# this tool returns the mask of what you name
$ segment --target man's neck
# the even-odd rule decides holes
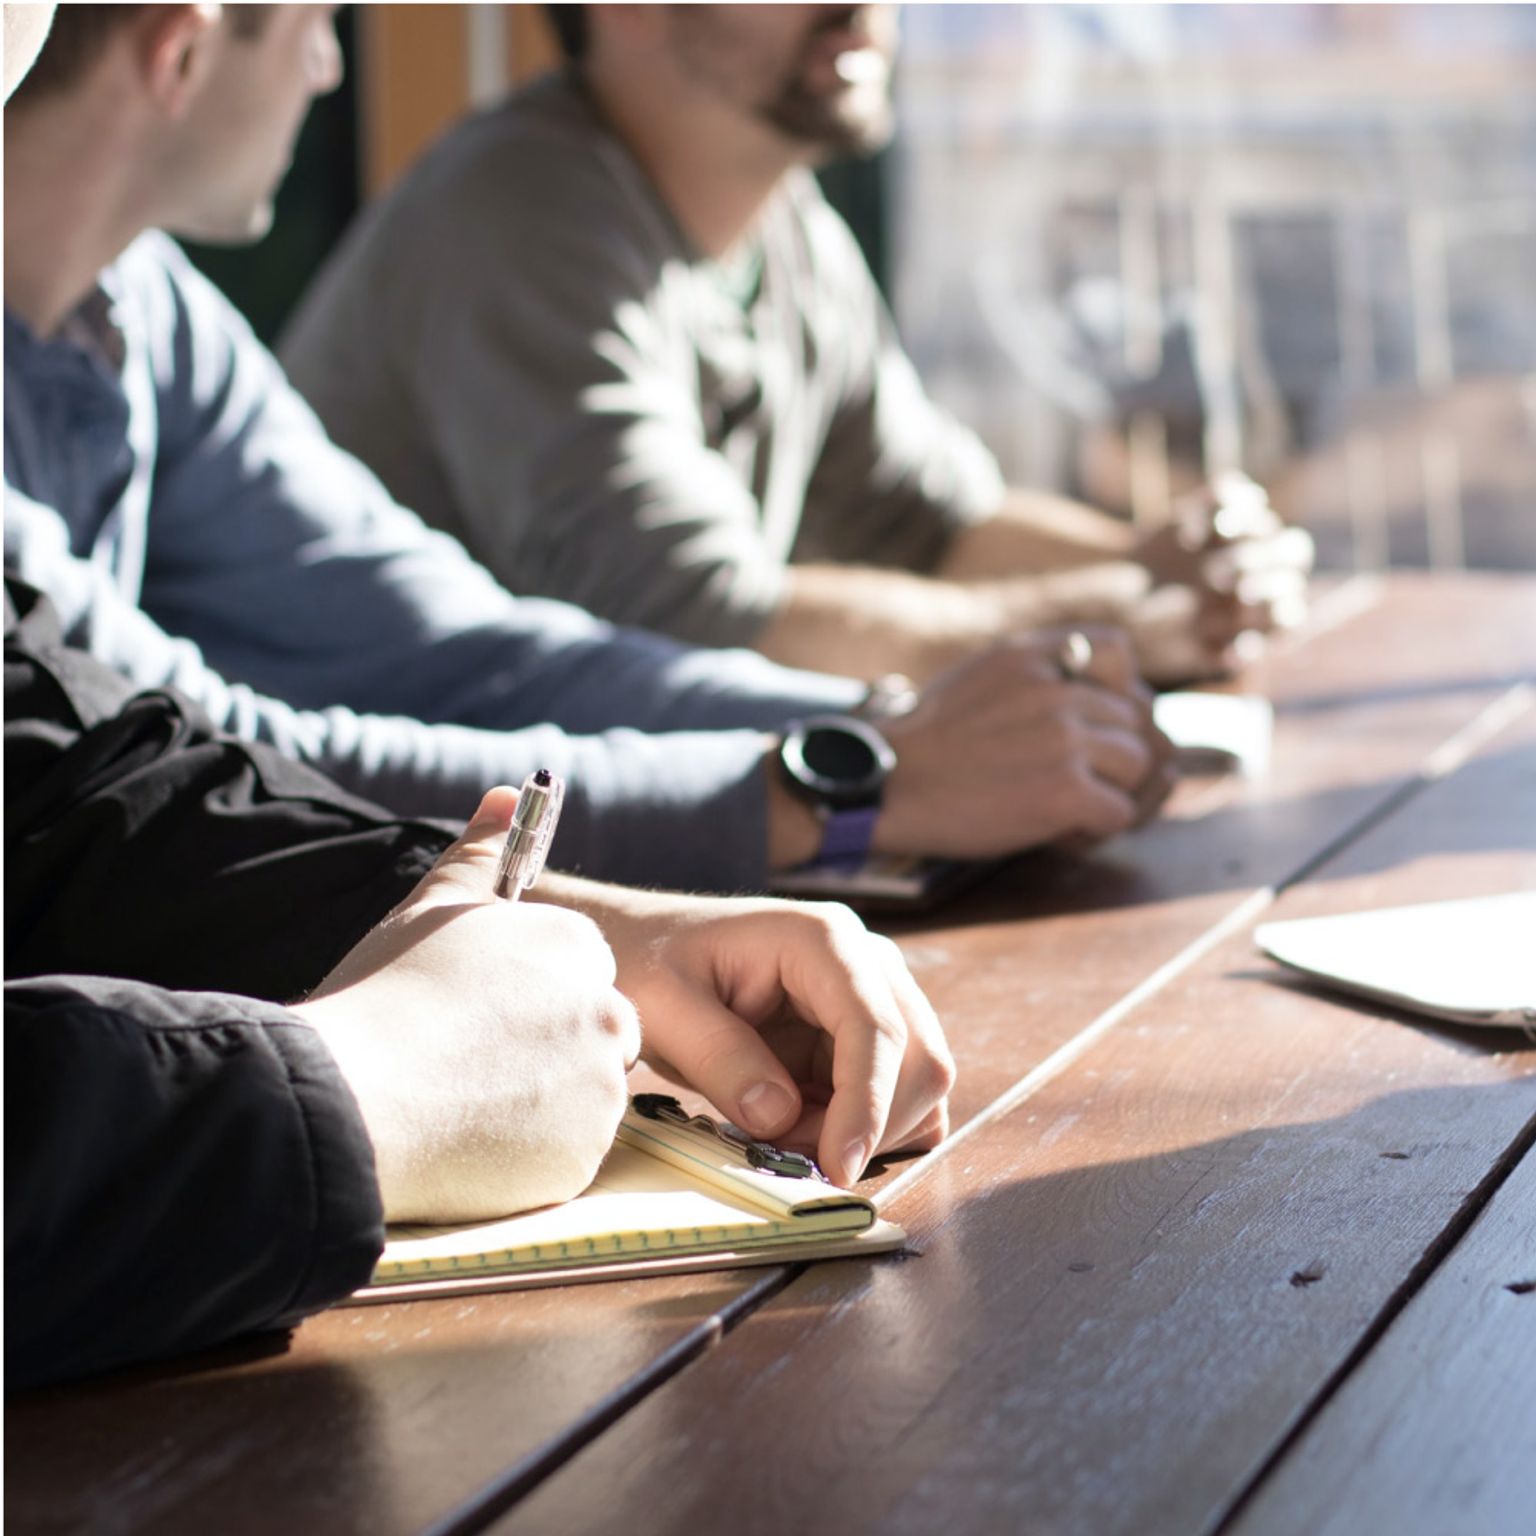
[[[20,109],[8,106],[5,117],[4,238],[4,287],[6,304],[40,336],[50,337],[93,287],[99,275],[147,225],[117,168],[118,155],[101,151],[107,129],[75,105],[49,100]]]
[[[631,90],[626,76],[605,77],[600,73],[584,78],[584,88],[650,180],[697,254],[715,260],[732,250],[753,227],[778,186],[799,159],[792,145],[765,125],[759,128],[723,114],[713,122],[707,108],[674,113],[664,110],[652,96]]]

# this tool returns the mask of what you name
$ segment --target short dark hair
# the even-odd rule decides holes
[[[561,50],[569,63],[580,63],[587,49],[589,33],[585,6],[581,4],[546,4],[543,8]]]
[[[57,6],[47,39],[30,73],[16,90],[10,100],[21,103],[70,88],[86,74],[116,34],[155,6],[134,3],[126,4],[62,4]],[[267,5],[233,5],[223,12],[233,35],[248,39],[261,35],[271,16]]]
[[[73,85],[87,72],[104,50],[112,36],[147,9],[143,4],[71,4],[58,6],[46,40],[29,74],[11,98],[18,104],[48,95]]]

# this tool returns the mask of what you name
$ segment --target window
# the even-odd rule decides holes
[[[1264,479],[1281,509],[1314,530],[1325,565],[1536,566],[1536,7],[1495,5],[1035,6],[907,5],[898,82],[900,133],[891,166],[893,299],[906,342],[935,394],[982,431],[1015,480],[1073,490],[1145,520],[1161,518],[1179,487],[1235,466]]]

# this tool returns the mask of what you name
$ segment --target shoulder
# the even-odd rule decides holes
[[[579,92],[562,77],[548,77],[517,93],[499,106],[459,123],[419,164],[388,199],[391,234],[437,247],[450,240],[460,255],[521,266],[589,250],[647,248],[674,254],[676,237],[658,199],[626,150],[596,117]]]
[[[139,309],[169,304],[200,318],[226,315],[238,317],[238,313],[219,289],[198,270],[174,239],[157,229],[142,233],[103,274],[103,283],[114,302],[131,304]]]
[[[268,355],[237,308],[168,235],[154,229],[139,236],[103,275],[103,285],[126,323],[139,331],[138,341],[149,348],[156,375],[208,366],[226,369],[237,355],[265,359]]]
[[[848,224],[826,199],[813,173],[799,168],[788,175],[779,192],[770,217],[779,230],[781,246],[795,252],[795,259],[804,263],[819,289],[840,300],[866,299],[876,288],[859,244]]]

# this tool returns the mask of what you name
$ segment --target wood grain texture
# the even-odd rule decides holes
[[[1279,1536],[1304,1529],[1311,1536],[1354,1536],[1361,1532],[1393,1532],[1402,1536],[1508,1536],[1536,1525],[1536,1154],[1528,1153],[1462,1241],[1319,1415],[1224,1536]]]
[[[727,1529],[736,1532],[1198,1532],[1215,1528],[1436,1247],[1459,1228],[1536,1121],[1536,1052],[1508,1034],[1458,1032],[1284,982],[1241,933],[1212,952],[1038,1096],[954,1147],[892,1209],[926,1248],[921,1261],[810,1271],[493,1525],[495,1532],[623,1531],[637,1509],[656,1533]],[[1536,885],[1536,711],[1529,707],[1464,770],[1427,789],[1275,905],[1277,917]]]
[[[286,1350],[262,1356],[236,1350],[10,1404],[7,1515],[17,1531],[77,1530],[415,1532],[489,1507],[598,1429],[783,1277],[775,1273],[683,1278],[336,1312],[305,1323]],[[1266,782],[1185,785],[1168,821],[1076,863],[1048,855],[1024,862],[953,910],[898,936],[946,1020],[962,1071],[955,1123],[962,1124],[1264,886],[1284,879],[1401,790],[1430,753],[1536,666],[1532,583],[1489,577],[1436,582],[1405,578],[1319,636],[1276,657],[1255,680],[1279,701],[1275,770]],[[1123,1205],[1148,1226],[1147,1203],[1177,1210],[1196,1142],[1234,1146],[1205,1154],[1223,1168],[1259,1157],[1247,1097],[1278,1092],[1267,1072],[1288,1071],[1306,1098],[1310,1060],[1260,1051],[1254,1083],[1235,1071],[1204,1083],[1210,1040],[1157,1046],[1137,1083],[1168,1075],[1170,1103],[1203,1107],[1168,1143],[1108,1142],[1103,1156],[1124,1166],[1114,1180],[1096,1173],[1105,1062],[1142,1063],[1147,1018],[1137,1012],[1065,1082],[938,1167],[897,1209],[931,1244],[922,1264],[839,1265],[808,1277],[751,1321],[751,1351],[715,1350],[720,1362],[746,1358],[748,1394],[765,1379],[804,1383],[806,1332],[831,1340],[836,1372],[864,1363],[890,1381],[881,1395],[849,1376],[850,1489],[869,1478],[867,1455],[937,1454],[923,1396],[1008,1352],[975,1328],[977,1307],[999,1306],[1005,1334],[1029,1338],[1029,1308],[1067,1305],[1077,1288],[1105,1285],[1101,1239],[1129,1266],[1149,1262],[1118,1222]],[[751,1419],[683,1398],[678,1436],[700,1435],[704,1463],[739,1466],[763,1436]],[[789,1393],[771,1399],[793,1429],[822,1432],[837,1405]],[[997,1410],[1032,1444],[1031,1418],[1050,1413],[1050,1392],[1037,1386],[1044,1407],[1027,1398]],[[681,1451],[657,1479],[651,1495],[674,1501],[692,1477]],[[1447,1180],[1475,1179],[1481,1138],[1443,1166]],[[790,1460],[759,1468],[789,1494],[802,1482]],[[677,1398],[662,1391],[635,1429],[646,1434]],[[1302,915],[1306,891],[1294,891],[1272,915]],[[1270,1020],[1261,1038],[1288,1042],[1295,1025]],[[1460,826],[1442,840],[1461,849],[1474,836],[1499,837]],[[869,1416],[889,1426],[890,1446],[868,1440]],[[1358,1031],[1361,1016],[1345,1008],[1326,1015]],[[1473,868],[1456,859],[1446,878],[1469,879]],[[1278,987],[1269,1006],[1301,1003]],[[1201,1012],[1230,1007],[1220,991]],[[1001,1304],[987,1289],[1008,1276]],[[1364,1043],[1371,1083],[1380,1065]],[[1432,1061],[1411,1068],[1435,1082]]]
[[[13,1401],[7,1407],[6,1527],[13,1532],[184,1532],[242,1536],[259,1532],[415,1533],[448,1519],[468,1500],[495,1500],[498,1484],[514,1486],[571,1435],[579,1437],[692,1350],[707,1347],[745,1299],[776,1284],[780,1270],[746,1274],[686,1277],[332,1311],[310,1320],[291,1337],[224,1349],[168,1367],[126,1373]]]
[[[1382,587],[1376,602],[1365,580],[1349,589],[1368,595],[1342,622],[1258,667],[1243,685],[1274,698],[1276,727],[1272,769],[1263,780],[1196,780],[1182,786],[1162,819],[1079,860],[1048,852],[1028,856],[949,910],[919,922],[882,925],[898,939],[943,1020],[962,1069],[953,1104],[955,1124],[963,1123],[1162,965],[1242,906],[1256,890],[1286,883],[1319,852],[1392,800],[1437,748],[1513,687],[1536,675],[1536,583],[1529,578],[1473,577],[1454,582],[1404,576]]]

